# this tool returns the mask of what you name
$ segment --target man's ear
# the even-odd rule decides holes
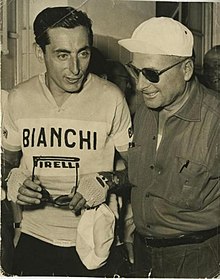
[[[35,54],[37,58],[40,63],[44,63],[44,54],[41,48],[38,44],[34,43],[34,46]]]
[[[185,81],[189,81],[191,78],[193,74],[194,70],[194,61],[193,63],[192,59],[188,58],[190,59],[188,59],[185,61],[184,62],[183,68],[184,74],[184,79]]]

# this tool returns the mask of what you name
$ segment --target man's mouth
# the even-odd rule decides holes
[[[155,98],[157,96],[158,92],[158,91],[154,92],[142,92],[144,96],[145,97],[151,99]]]
[[[81,78],[82,77],[75,78],[69,77],[65,77],[66,81],[71,84],[74,84],[79,82]]]

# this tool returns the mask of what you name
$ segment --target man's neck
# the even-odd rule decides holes
[[[187,85],[186,86],[183,93],[174,103],[169,106],[163,108],[161,111],[164,111],[164,115],[168,115],[169,116],[175,114],[185,103],[189,97],[190,93],[190,86],[189,82],[185,84]]]
[[[190,93],[190,89],[189,91],[190,86],[187,82],[184,92],[175,104],[171,106],[163,108],[164,109],[160,110],[159,115],[158,132],[158,136],[159,134],[162,138],[165,122],[166,124],[167,119],[173,115],[184,105],[188,98]]]

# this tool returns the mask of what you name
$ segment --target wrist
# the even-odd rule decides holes
[[[127,174],[127,169],[124,169],[124,170],[109,172],[104,172],[106,171],[100,172],[98,173],[103,176],[106,180],[107,185],[109,186],[109,190],[116,190],[122,186],[126,185],[130,185]]]
[[[101,175],[105,181],[109,188],[110,191],[112,189],[115,188],[115,186],[119,185],[120,181],[118,177],[115,172],[99,172],[99,175]]]

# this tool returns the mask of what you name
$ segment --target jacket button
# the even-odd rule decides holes
[[[150,169],[154,170],[152,169],[154,169],[154,165],[152,163],[150,166]]]

